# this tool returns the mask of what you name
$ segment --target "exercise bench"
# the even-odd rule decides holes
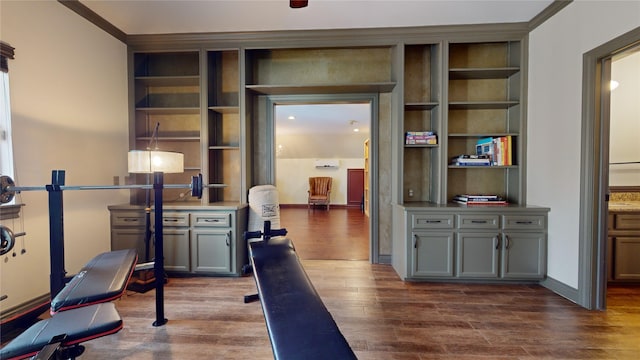
[[[36,355],[48,345],[56,336],[64,335],[64,340],[59,345],[58,351],[64,355],[59,358],[74,358],[82,353],[84,349],[79,343],[115,333],[122,329],[123,323],[113,303],[109,302],[88,306],[57,314],[50,318],[37,322],[15,338],[8,344],[0,350],[0,359],[25,359]]]
[[[111,301],[121,297],[134,270],[138,255],[134,249],[128,249],[103,253],[95,257],[86,264],[79,273],[75,275],[55,297],[51,302],[50,318],[37,322],[0,350],[0,359],[25,359],[35,355],[37,359],[73,359],[82,354],[84,348],[80,343],[115,333],[122,329],[123,323],[114,305]]]
[[[59,312],[98,303],[108,302],[121,297],[135,268],[137,260],[137,253],[133,248],[102,253],[93,258],[70,280],[51,302],[51,314],[53,315]]]
[[[265,225],[264,240],[248,242],[250,262],[259,295],[248,299],[256,298],[260,300],[271,342],[274,358],[284,360],[293,359],[316,360],[337,359],[344,360],[357,358],[316,291],[300,262],[291,240],[282,236],[271,238],[268,233],[269,225]]]

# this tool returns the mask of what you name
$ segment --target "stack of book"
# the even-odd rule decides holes
[[[462,195],[455,195],[452,202],[468,205],[506,205],[509,203],[497,195],[469,195],[466,194]]]
[[[460,166],[491,166],[492,162],[490,156],[486,154],[474,155],[463,154],[455,157],[451,159],[451,165]]]
[[[437,136],[434,132],[426,131],[410,131],[405,133],[405,144],[410,145],[425,145],[423,144],[433,145],[437,144]]]
[[[513,165],[513,142],[511,134],[506,136],[498,137],[490,137],[479,139],[476,144],[476,155],[489,155],[491,159],[492,165],[499,166],[508,166]]]

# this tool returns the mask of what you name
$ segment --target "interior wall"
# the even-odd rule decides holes
[[[315,158],[298,159],[277,159],[276,164],[276,186],[278,190],[279,200],[280,204],[308,204],[307,192],[309,188],[308,181],[309,177],[327,176],[332,177],[332,181],[331,196],[330,200],[331,204],[343,205],[347,205],[347,169],[355,168],[360,169],[364,169],[364,158],[359,158],[347,159],[338,157],[339,167],[321,168],[315,167]]]
[[[574,1],[565,8],[530,33],[529,54],[527,166],[527,203],[550,207],[548,234],[548,276],[573,288],[578,288],[579,262],[580,168],[581,150],[582,62],[584,53],[640,25],[640,2],[630,1]]]
[[[276,184],[279,194],[279,200],[281,204],[307,204],[308,177],[327,176],[333,177],[331,197],[331,204],[347,205],[347,169],[354,168],[364,169],[364,142],[369,136],[363,133],[341,134],[306,134],[278,135],[276,130]],[[317,159],[334,159],[339,161],[338,167],[322,168],[315,167]]]
[[[128,148],[127,65],[126,46],[56,1],[0,1],[0,38],[15,48],[15,60],[9,60],[9,68],[16,175],[14,180],[18,186],[43,186],[51,183],[51,170],[66,170],[66,185],[112,185],[116,175],[122,183],[126,174],[126,153]],[[24,231],[28,234],[17,241],[17,255],[7,254],[0,259],[1,291],[9,297],[0,303],[0,309],[4,311],[49,292],[49,242],[48,197],[46,191],[22,192]],[[64,222],[66,269],[69,274],[77,272],[91,257],[110,249],[109,204],[126,203],[129,198],[127,190],[106,190],[102,191],[64,191]],[[19,253],[23,243],[27,251],[24,255]]]
[[[611,94],[610,133],[610,148],[609,159],[610,163],[609,174],[609,186],[640,186],[640,141],[638,141],[640,130],[640,49],[619,59],[613,59],[611,66],[611,78],[618,81],[619,85]],[[625,162],[636,162],[632,164],[619,164]]]

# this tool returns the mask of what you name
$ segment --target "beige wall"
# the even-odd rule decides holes
[[[574,1],[565,8],[530,33],[529,54],[527,137],[527,203],[550,207],[548,230],[548,276],[571,287],[578,288],[579,248],[580,183],[582,107],[582,70],[583,54],[639,26],[640,1]]]
[[[57,2],[48,1],[0,1],[0,39],[15,47],[15,59],[9,61],[15,159],[15,179],[18,186],[42,186],[51,182],[51,171],[55,169],[66,170],[66,184],[71,185],[112,185],[114,176],[120,176],[121,182],[126,173],[126,152],[128,148],[128,128],[126,46]],[[46,191],[22,193],[24,226],[19,221],[8,225],[27,232],[27,236],[17,240],[17,255],[5,254],[0,260],[0,293],[9,297],[0,303],[0,310],[4,311],[49,292],[49,244],[48,199]],[[112,191],[64,191],[64,222],[66,269],[69,274],[77,272],[84,263],[97,254],[110,249],[110,238],[108,204],[128,202],[128,192],[124,190]],[[23,244],[27,253],[19,254]]]

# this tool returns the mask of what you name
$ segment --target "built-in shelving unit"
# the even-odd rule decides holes
[[[446,200],[450,201],[456,194],[496,194],[506,199],[511,203],[518,204],[522,203],[521,172],[519,158],[519,139],[521,127],[521,75],[520,66],[521,50],[519,41],[507,41],[503,42],[459,43],[448,43],[447,161],[461,154],[475,154],[475,147],[478,139],[492,137],[511,136],[513,143],[513,165],[505,166],[447,166]]]
[[[178,51],[174,52],[134,52],[133,57],[134,116],[132,149],[144,150],[148,148],[185,153],[185,172],[181,174],[165,174],[166,183],[190,183],[191,176],[196,175],[202,171],[200,145],[201,132],[200,103],[200,64],[198,51]],[[164,196],[167,201],[182,199],[193,201],[188,197],[181,196],[184,189],[167,189]],[[133,191],[133,203],[144,203],[144,191]],[[136,175],[136,183],[144,183],[148,181],[144,175]],[[153,139],[153,134],[156,124],[160,124],[158,129],[157,140]]]
[[[207,52],[208,70],[208,117],[207,121],[208,135],[208,143],[207,147],[209,172],[208,181],[213,184],[225,184],[225,187],[209,189],[209,203],[230,201],[235,202],[241,202],[242,198],[241,179],[242,174],[241,159],[242,154],[241,145],[240,101],[239,58],[239,50],[233,50],[219,50]]]
[[[438,144],[404,144],[403,153],[403,188],[402,197],[403,203],[414,202],[431,202],[436,203],[440,201],[440,185],[439,178],[441,173],[440,144],[442,137],[442,122],[440,101],[441,97],[440,60],[440,46],[436,44],[428,44],[424,45],[405,45],[404,50],[404,109],[403,113],[404,119],[403,135],[411,131],[428,131],[435,132],[438,137]]]

